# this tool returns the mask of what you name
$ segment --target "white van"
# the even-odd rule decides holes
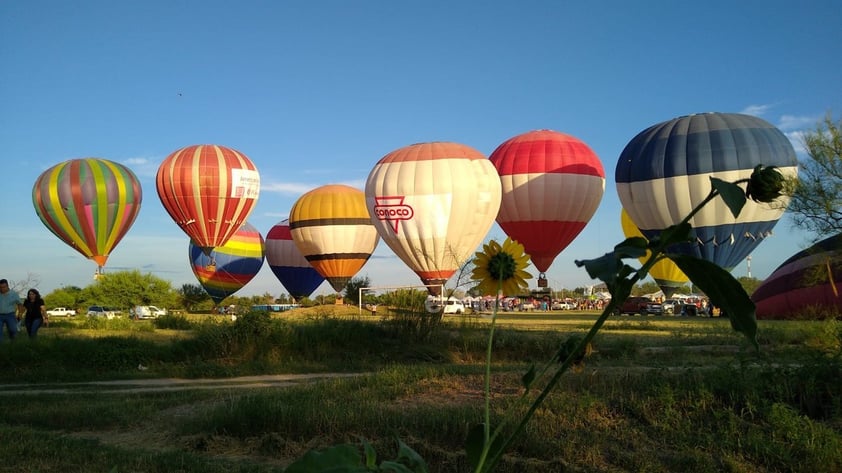
[[[135,319],[147,319],[156,318],[163,315],[166,315],[166,309],[160,309],[155,306],[135,306],[130,309],[130,316]]]
[[[445,314],[455,314],[460,315],[466,313],[466,308],[462,302],[454,297],[450,297],[444,302],[441,297],[432,296],[428,296],[425,302],[425,307],[427,311],[433,313],[441,311]]]

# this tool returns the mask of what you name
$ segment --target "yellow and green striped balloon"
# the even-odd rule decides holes
[[[86,257],[95,261],[100,269],[104,266],[111,252],[125,235],[134,222],[140,209],[142,198],[141,186],[133,172],[122,164],[99,158],[83,158],[69,160],[55,165],[42,173],[35,182],[32,193],[33,203],[37,214],[46,227],[60,239]]]

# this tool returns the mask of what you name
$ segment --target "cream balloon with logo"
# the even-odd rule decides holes
[[[489,231],[499,210],[502,192],[499,175],[487,157],[472,147],[452,142],[430,142],[410,145],[391,152],[378,161],[369,175],[365,187],[366,204],[372,220],[381,238],[406,265],[416,273],[432,295],[437,295],[440,289],[466,261],[470,259]]]

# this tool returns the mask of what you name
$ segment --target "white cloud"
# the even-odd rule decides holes
[[[260,189],[261,192],[268,192],[298,196],[303,194],[323,185],[332,184],[341,184],[353,187],[361,190],[364,189],[365,183],[365,179],[359,179],[350,181],[316,184],[312,184],[285,182],[275,182],[271,183],[261,182]]]
[[[768,110],[772,108],[772,104],[765,104],[761,105],[750,105],[746,107],[738,113],[740,113],[760,117],[764,115]]]
[[[818,117],[806,116],[782,115],[779,119],[777,127],[782,130],[802,130],[806,128],[813,129],[820,120]]]
[[[318,185],[312,184],[279,182],[269,183],[261,182],[260,187],[260,192],[270,192],[298,196],[311,190],[319,186]]]
[[[806,149],[804,145],[804,139],[805,131],[792,131],[783,133],[788,138],[794,149],[797,154],[802,155],[806,154]]]

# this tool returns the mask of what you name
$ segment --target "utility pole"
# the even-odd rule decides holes
[[[747,263],[747,277],[749,278],[753,277],[751,275],[751,259],[752,259],[751,255],[748,255],[746,259]]]

